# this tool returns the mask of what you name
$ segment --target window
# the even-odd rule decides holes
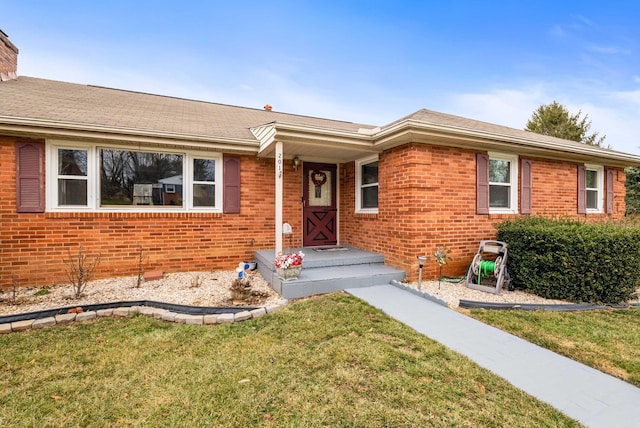
[[[182,194],[175,191],[175,185],[182,182],[183,166],[184,155],[167,153],[100,148],[99,152],[100,162],[100,207],[125,206],[146,206],[150,207],[173,206],[183,206]],[[170,185],[174,191],[167,191]]]
[[[47,210],[87,209],[114,210],[130,209],[143,210],[200,210],[221,211],[221,194],[215,190],[222,177],[221,167],[222,155],[191,152],[166,152],[141,148],[103,147],[96,145],[47,141],[49,169],[53,174],[47,182]]]
[[[197,159],[193,159],[193,205],[197,207],[215,207],[216,183],[216,177],[215,160],[211,159]]]
[[[604,195],[603,191],[604,185],[604,171],[602,166],[592,166],[586,165],[586,183],[585,187],[586,195],[586,206],[587,212],[594,212],[598,213],[603,212],[603,203]]]
[[[356,212],[367,213],[378,213],[378,194],[379,190],[378,173],[378,155],[359,160],[355,162],[356,170]]]
[[[489,153],[489,209],[491,213],[517,213],[517,189],[518,171],[517,156]]]
[[[56,151],[57,167],[57,202],[59,206],[87,206],[88,176],[88,151],[68,148],[60,148]]]

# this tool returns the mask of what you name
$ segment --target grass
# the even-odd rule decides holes
[[[479,320],[511,333],[536,344],[624,380],[640,388],[640,309],[629,309],[627,310],[611,310],[572,312],[471,310],[470,315]]]
[[[104,318],[93,322],[0,336],[0,426],[201,426],[234,427],[259,426],[331,427],[434,426],[579,426],[575,422],[457,354],[419,334],[359,300],[341,293],[297,302],[273,314],[247,322],[214,326],[191,326],[169,323],[143,316],[127,319]]]

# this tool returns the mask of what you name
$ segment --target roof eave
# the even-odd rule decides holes
[[[487,151],[502,151],[559,160],[578,162],[596,162],[619,167],[640,166],[640,156],[619,152],[585,144],[578,146],[570,144],[564,144],[561,140],[554,142],[536,139],[537,134],[531,133],[532,138],[522,138],[498,133],[427,123],[409,119],[396,123],[376,134],[373,146],[380,150],[391,148],[410,142],[420,142]]]
[[[355,131],[337,130],[338,129],[279,122],[273,122],[250,129],[260,142],[259,156],[269,156],[273,151],[275,142],[287,143],[290,151],[292,146],[319,146],[327,150],[327,156],[336,155],[336,151],[344,152],[336,157],[343,159],[355,159],[369,153],[377,153],[377,149],[373,148],[373,139],[371,135]]]
[[[124,128],[93,124],[67,123],[38,119],[0,116],[0,131],[10,135],[48,138],[77,139],[96,141],[133,141],[146,144],[171,145],[205,149],[209,149],[251,153],[256,154],[259,148],[258,141],[251,139],[242,139],[211,137],[193,134],[174,133],[151,130]]]

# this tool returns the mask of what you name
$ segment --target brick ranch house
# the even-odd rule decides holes
[[[130,275],[137,269],[139,245],[150,255],[146,268],[173,271],[231,269],[261,249],[283,249],[282,223],[289,222],[294,232],[286,247],[345,245],[383,254],[388,265],[406,271],[409,279],[417,278],[417,255],[430,254],[445,243],[453,252],[445,274],[462,274],[482,240],[495,237],[494,223],[511,216],[532,214],[559,215],[590,219],[620,219],[625,213],[625,167],[640,165],[640,157],[423,109],[382,127],[254,109],[16,75],[18,50],[0,31],[0,225],[0,286],[8,287],[14,276],[20,285],[48,285],[66,281],[64,259],[81,244],[88,254],[102,254],[98,277]],[[423,277],[434,278],[437,274],[437,264],[427,262]]]

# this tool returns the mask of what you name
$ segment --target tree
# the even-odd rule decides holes
[[[550,104],[539,106],[527,123],[525,130],[545,135],[581,142],[590,145],[601,147],[606,137],[607,136],[598,137],[599,133],[587,134],[591,126],[591,122],[586,114],[581,119],[582,111],[573,115],[562,105],[555,101]]]
[[[625,169],[626,177],[625,185],[626,191],[625,197],[626,213],[627,215],[640,213],[640,167],[630,167]]]

